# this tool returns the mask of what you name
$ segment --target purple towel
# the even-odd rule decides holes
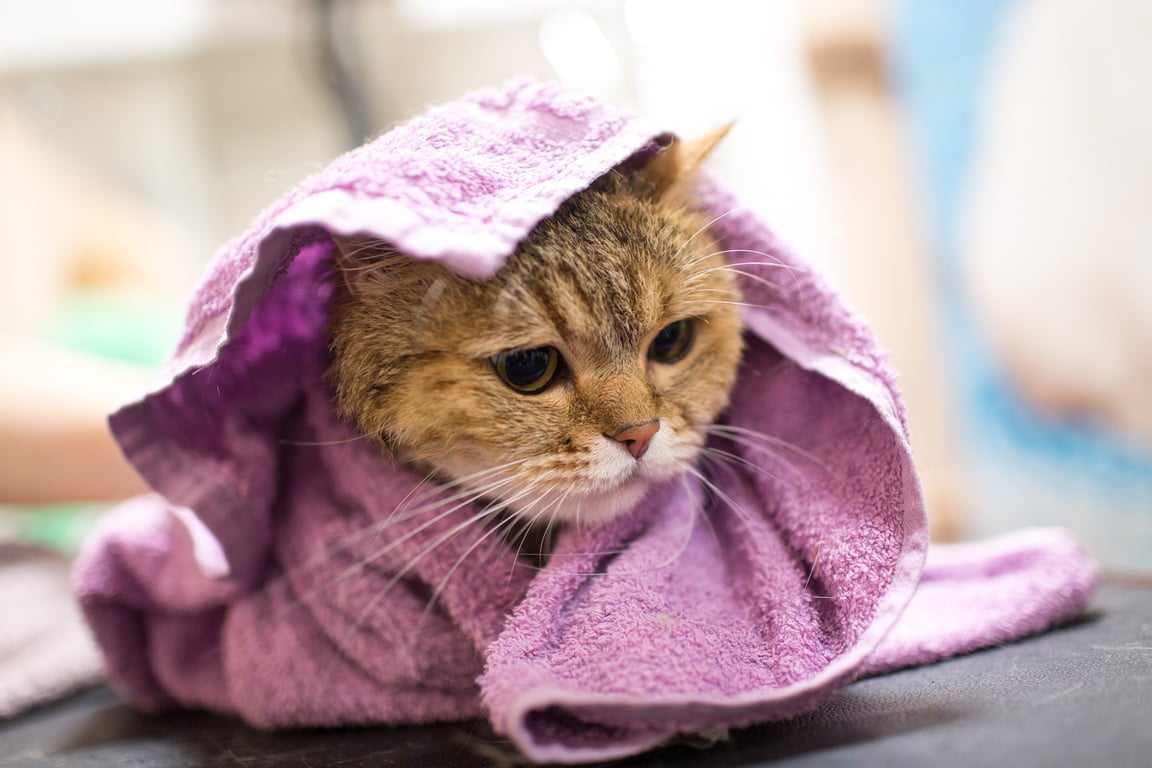
[[[691,477],[653,490],[635,511],[596,529],[563,531],[547,566],[539,570],[461,522],[469,511],[438,518],[427,511],[453,498],[392,463],[336,416],[323,376],[328,362],[324,328],[331,291],[332,233],[371,233],[418,258],[437,259],[470,276],[488,277],[529,230],[569,196],[636,153],[652,151],[663,135],[631,115],[549,85],[520,82],[435,109],[337,160],[265,211],[250,231],[220,251],[195,299],[166,384],[111,417],[119,443],[158,495],[131,501],[109,515],[77,567],[76,586],[116,687],[143,710],[181,704],[232,713],[265,727],[418,722],[485,716],[533,760],[580,762],[634,754],[677,734],[783,718],[811,708],[859,675],[922,663],[1041,630],[1082,610],[1095,582],[1095,568],[1073,539],[1058,531],[1028,531],[998,541],[934,550],[922,577],[928,527],[893,379],[868,330],[809,268],[785,250],[760,221],[706,177],[698,192],[719,243],[745,263],[747,350],[719,446],[743,461],[706,467],[717,490],[706,490]],[[772,435],[778,446],[749,438],[742,429]]]

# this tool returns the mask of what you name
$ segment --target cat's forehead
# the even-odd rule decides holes
[[[519,249],[489,287],[491,316],[498,327],[514,335],[536,336],[523,343],[534,343],[545,336],[630,350],[666,322],[686,316],[703,313],[710,288],[706,279],[707,253],[701,254],[699,247],[706,247],[707,238],[691,244],[691,225],[654,221],[583,221],[539,234]]]

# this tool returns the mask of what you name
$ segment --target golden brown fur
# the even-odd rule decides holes
[[[705,429],[726,406],[742,350],[736,282],[707,232],[708,220],[689,210],[682,199],[691,172],[720,135],[696,143],[674,144],[637,171],[614,171],[570,199],[532,231],[491,280],[480,282],[456,274],[438,264],[411,260],[377,242],[340,241],[346,286],[332,317],[333,381],[340,410],[402,461],[458,482],[481,497],[518,512],[521,518],[596,523],[632,508],[650,485],[681,474],[704,442]],[[563,367],[552,384],[534,395],[516,391],[498,377],[492,361],[501,352],[553,346],[561,353]],[[685,358],[670,363],[649,359],[649,346],[662,327],[692,317],[695,339]],[[636,459],[619,436],[623,429],[656,421],[659,425],[648,452]]]

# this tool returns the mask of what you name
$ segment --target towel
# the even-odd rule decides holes
[[[597,528],[561,530],[543,568],[464,523],[471,510],[436,515],[461,501],[383,454],[336,413],[324,375],[330,361],[324,326],[333,291],[333,235],[373,235],[415,258],[437,260],[476,280],[491,276],[533,226],[601,174],[667,144],[669,135],[627,112],[549,84],[522,80],[438,107],[338,159],[265,210],[248,232],[219,251],[193,301],[164,384],[112,415],[111,425],[125,453],[157,494],[127,502],[105,518],[77,564],[75,586],[115,687],[144,711],[180,705],[233,713],[262,728],[427,722],[484,716],[533,761],[575,763],[634,755],[678,735],[784,718],[812,708],[860,675],[920,664],[1041,630],[1080,612],[1092,592],[1096,568],[1068,533],[1046,529],[932,554],[926,572],[927,524],[894,379],[869,331],[822,280],[715,180],[701,175],[695,197],[721,247],[740,255],[747,349],[717,446],[739,460],[699,468],[708,485],[691,476],[654,488],[634,510]]]

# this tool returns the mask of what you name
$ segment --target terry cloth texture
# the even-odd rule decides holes
[[[738,437],[716,443],[741,461],[708,468],[712,490],[689,478],[654,489],[635,511],[593,530],[563,530],[548,565],[539,571],[461,521],[472,511],[440,517],[426,511],[458,502],[387,459],[336,415],[323,377],[329,361],[324,325],[332,292],[333,234],[370,234],[419,259],[435,259],[479,280],[490,276],[535,224],[606,171],[667,142],[667,135],[627,113],[547,84],[518,82],[437,108],[337,160],[265,211],[247,234],[223,247],[195,298],[165,385],[114,414],[111,424],[127,456],[158,493],[116,509],[90,543],[76,572],[76,586],[116,687],[145,711],[177,705],[231,712],[264,727],[419,722],[484,715],[535,761],[582,762],[634,754],[677,734],[786,717],[811,708],[858,675],[926,662],[1037,631],[1081,611],[1095,582],[1094,565],[1063,532],[1041,531],[938,554],[922,580],[928,527],[893,379],[868,330],[814,273],[781,245],[760,220],[709,178],[699,180],[698,199],[722,248],[738,253],[743,266],[747,350],[725,423],[772,436],[788,449]]]

